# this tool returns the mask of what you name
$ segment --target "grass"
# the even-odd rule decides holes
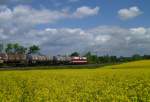
[[[0,71],[0,102],[101,102],[99,101],[108,102],[112,102],[110,101],[119,102],[145,102],[150,101],[150,61],[139,61],[135,62],[132,62],[119,65],[117,65],[109,66],[98,69],[62,69],[64,70],[59,69],[55,70],[56,69],[46,70],[24,70]]]

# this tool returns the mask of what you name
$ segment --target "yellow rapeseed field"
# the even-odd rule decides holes
[[[11,71],[0,71],[0,102],[145,102],[150,101],[150,61],[136,61],[138,62],[133,62],[124,64],[105,67],[97,69],[60,69],[54,70],[56,69],[50,70],[25,70],[19,71],[15,70]]]

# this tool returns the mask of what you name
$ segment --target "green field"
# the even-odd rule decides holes
[[[140,102],[144,101],[145,102],[150,101],[150,61],[136,61],[138,62],[134,62],[118,65],[109,66],[101,68],[93,69],[60,69],[54,70],[56,69],[47,70],[49,69],[43,70],[16,70],[8,71],[6,70],[0,71],[0,102],[102,102],[113,102],[111,101],[118,102]]]

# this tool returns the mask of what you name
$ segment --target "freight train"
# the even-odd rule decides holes
[[[6,53],[0,53],[0,64],[3,65],[28,65],[26,66],[33,65],[54,65],[69,64],[75,64],[73,65],[82,64],[87,64],[88,62],[86,57],[76,56],[72,57],[68,56],[60,56],[62,55],[54,56],[48,56],[40,54],[24,54],[8,53],[10,54]]]

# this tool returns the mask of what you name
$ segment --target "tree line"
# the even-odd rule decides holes
[[[0,44],[0,52],[4,52],[3,51],[7,53],[12,53],[23,54],[27,54],[25,53],[31,54],[38,53],[40,50],[39,46],[35,45],[32,45],[28,47],[23,46],[18,43],[8,43],[5,48],[4,48],[3,44]]]
[[[83,56],[87,57],[88,63],[93,64],[109,63],[119,63],[126,62],[135,61],[139,60],[150,59],[150,55],[142,55],[136,54],[132,56],[128,57],[120,56],[121,57],[108,55],[101,56],[95,55],[97,54],[93,54],[90,52],[88,52],[83,55]],[[77,52],[73,52],[70,56],[79,56],[81,55]]]
[[[93,64],[109,63],[118,63],[125,62],[134,61],[146,59],[150,59],[150,55],[142,55],[136,54],[132,56],[128,57],[120,56],[121,57],[107,55],[101,56],[95,55],[97,54],[93,54],[90,52],[85,53],[84,55],[81,55],[87,57],[88,63]],[[0,52],[5,51],[3,52],[10,53],[25,54],[32,54],[39,53],[40,49],[40,47],[36,45],[32,45],[28,47],[23,46],[18,43],[8,43],[5,48],[4,48],[3,44],[0,44]],[[80,53],[78,52],[74,52],[69,55],[70,56],[80,56]]]

